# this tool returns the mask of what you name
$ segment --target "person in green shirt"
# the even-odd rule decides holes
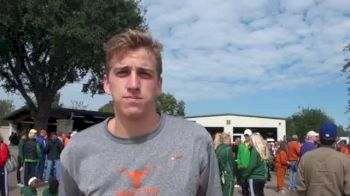
[[[234,174],[233,169],[234,165],[233,154],[231,147],[230,148],[231,143],[231,139],[229,134],[225,133],[217,133],[214,139],[215,153],[217,157],[218,161],[219,169],[221,180],[221,184],[223,195],[224,196],[232,196],[234,191]]]
[[[250,129],[246,129],[244,132],[244,142],[242,143],[238,146],[237,159],[237,168],[238,166],[237,178],[241,180],[238,182],[241,186],[242,190],[242,195],[245,196],[249,196],[249,185],[247,181],[242,179],[242,175],[244,175],[245,171],[249,164],[250,160],[250,152],[249,148],[250,140],[250,136],[252,135],[252,131]]]
[[[24,196],[33,196],[37,195],[38,179],[35,177],[31,177],[33,178],[30,178],[28,182],[28,186],[24,186],[21,190],[21,195]]]
[[[49,186],[44,189],[42,196],[57,196],[58,194],[59,183],[55,177],[53,176],[52,175],[49,179]]]
[[[267,161],[269,160],[270,156],[269,150],[267,146],[267,143],[258,132],[251,135],[250,150],[250,161],[248,166],[242,176],[243,179],[248,181],[249,185],[249,189],[250,195],[260,196],[264,196],[264,188],[267,178],[267,172],[268,174],[267,165]]]

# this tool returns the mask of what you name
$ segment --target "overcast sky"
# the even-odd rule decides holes
[[[339,124],[346,126],[350,124],[349,113],[345,114],[348,97],[346,81],[340,70],[345,58],[350,56],[350,52],[346,53],[341,50],[350,42],[350,0],[292,0],[288,1],[266,0],[239,1],[235,0],[189,0],[185,1],[143,0],[142,5],[147,10],[146,18],[151,34],[157,39],[164,44],[163,60],[164,68],[164,91],[174,94],[176,98],[186,101],[186,115],[197,115],[231,113],[280,117],[287,117],[303,108],[315,108],[323,110]],[[89,109],[97,109],[111,99],[106,96],[96,96],[92,98],[80,93],[81,85],[76,84],[67,86],[63,91],[61,99],[65,105],[69,106],[72,100],[83,101],[89,105]],[[19,106],[21,102],[16,98],[15,104]]]

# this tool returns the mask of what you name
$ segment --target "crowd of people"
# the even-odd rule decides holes
[[[350,195],[350,156],[349,152],[350,146],[343,143],[336,143],[338,137],[337,128],[333,123],[326,123],[321,126],[319,133],[312,130],[307,132],[304,143],[300,143],[297,135],[292,135],[291,141],[282,141],[270,144],[266,142],[259,133],[254,133],[249,129],[244,130],[244,140],[242,143],[239,138],[231,144],[230,134],[224,133],[217,133],[214,138],[214,145],[219,165],[219,171],[221,179],[221,183],[224,196],[232,196],[234,191],[235,183],[241,187],[243,196],[255,195],[259,196],[264,194],[264,187],[270,176],[271,162],[273,163],[277,178],[277,191],[280,195],[289,192],[296,192],[300,195]],[[289,174],[287,187],[285,187],[285,176]]]
[[[51,133],[48,138],[47,131],[31,129],[27,134],[23,134],[19,143],[19,159],[24,165],[24,185],[22,192],[25,196],[34,195],[39,181],[50,181],[50,187],[43,192],[57,195],[57,188],[59,184],[59,195],[65,196],[80,195],[115,195],[119,196],[134,195],[185,195],[232,196],[236,185],[241,186],[243,196],[257,196],[264,195],[264,188],[269,176],[269,163],[274,159],[277,172],[277,183],[280,194],[284,192],[284,177],[288,170],[290,191],[296,191],[302,195],[350,195],[350,168],[349,157],[330,148],[336,139],[337,133],[332,124],[323,125],[319,133],[320,143],[318,147],[314,146],[316,134],[313,132],[302,147],[295,135],[290,143],[280,142],[276,154],[259,133],[253,133],[248,129],[244,131],[244,141],[238,142],[232,147],[230,135],[224,133],[215,135],[214,142],[204,127],[184,119],[157,112],[155,98],[162,94],[162,45],[148,33],[135,30],[129,30],[113,36],[105,43],[106,68],[103,83],[104,91],[112,97],[114,105],[114,116],[86,129],[69,140],[61,138],[59,134]],[[4,167],[8,154],[8,148],[0,139],[1,145],[0,167],[1,177],[0,183],[2,193],[6,191],[6,171]],[[23,187],[20,174],[17,182]],[[17,171],[23,171],[22,164]]]
[[[21,195],[27,196],[36,195],[36,188],[39,183],[45,183],[50,185],[43,195],[57,195],[58,191],[58,184],[61,178],[61,172],[60,155],[63,149],[69,142],[71,134],[65,134],[60,131],[58,135],[56,132],[52,132],[48,135],[47,131],[43,129],[38,132],[36,129],[30,129],[29,131],[25,131],[21,133],[19,138],[17,140],[12,134],[11,141],[18,140],[18,154],[17,159],[18,165],[16,173],[17,181],[17,186],[21,187]],[[8,195],[8,183],[7,181],[8,177],[7,172],[4,166],[9,155],[9,151],[7,145],[1,141],[0,171],[2,175],[0,179],[1,195],[6,196]]]

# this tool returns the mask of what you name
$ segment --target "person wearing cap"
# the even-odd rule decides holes
[[[37,177],[31,177],[28,182],[28,184],[21,189],[21,195],[26,196],[33,196],[37,195],[38,180]]]
[[[245,129],[244,134],[244,142],[241,143],[238,147],[237,160],[237,164],[238,170],[237,175],[238,175],[240,180],[239,184],[241,185],[242,191],[242,195],[245,196],[249,196],[249,185],[247,180],[242,180],[242,177],[240,176],[243,176],[245,171],[249,165],[250,159],[250,152],[249,148],[250,142],[250,138],[252,134],[252,131],[249,129]]]
[[[319,132],[320,142],[320,147],[314,150],[309,152],[302,156],[298,168],[297,192],[301,196],[323,196],[321,195],[330,196],[350,196],[350,159],[345,155],[335,150],[333,146],[337,138],[337,127],[333,122],[329,122],[322,125]]]
[[[306,152],[316,149],[317,147],[316,141],[317,141],[319,134],[312,130],[308,132],[305,139],[305,143],[301,146],[300,155],[300,157],[304,155]]]
[[[37,130],[33,129],[31,129],[28,134],[28,138],[24,143],[22,149],[22,153],[24,160],[24,183],[27,184],[30,178],[36,176],[36,170],[39,160],[40,154],[41,156],[41,151],[39,145],[36,140],[36,136]]]
[[[301,145],[298,140],[298,136],[297,135],[293,135],[292,137],[292,141],[289,142],[287,146],[287,153],[289,164],[289,184],[288,189],[291,191],[295,191],[296,189],[296,185],[297,167],[298,163],[300,154]]]

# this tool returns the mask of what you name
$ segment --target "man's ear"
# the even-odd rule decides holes
[[[157,96],[160,96],[162,93],[162,81],[163,81],[161,76],[159,76],[159,79],[157,83]]]
[[[104,74],[103,79],[103,87],[106,94],[110,95],[111,93],[110,88],[110,84],[109,83],[107,74]]]

